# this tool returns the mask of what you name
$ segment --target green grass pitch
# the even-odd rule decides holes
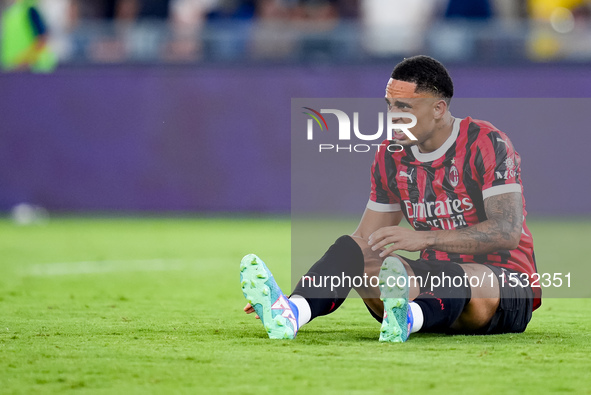
[[[93,219],[61,218],[42,226],[19,227],[6,220],[0,221],[0,394],[61,393],[161,393],[310,394],[421,393],[535,393],[562,392],[591,393],[591,299],[546,299],[524,334],[485,336],[454,336],[416,334],[405,344],[382,344],[378,342],[379,324],[370,317],[359,299],[350,299],[335,314],[317,319],[302,329],[294,341],[269,341],[260,322],[242,312],[244,301],[239,284],[239,263],[242,256],[253,251],[266,261],[282,287],[290,288],[290,221],[286,219]],[[555,262],[578,262],[581,268],[578,277],[589,274],[588,250],[591,221],[539,221],[531,223],[539,267]],[[349,225],[339,232],[350,233]]]

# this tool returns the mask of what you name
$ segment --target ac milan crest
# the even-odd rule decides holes
[[[455,187],[458,185],[459,181],[459,172],[455,165],[452,165],[449,172],[449,181],[452,186]]]

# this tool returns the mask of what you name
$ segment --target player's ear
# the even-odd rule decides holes
[[[433,113],[435,119],[440,119],[443,117],[447,110],[448,106],[446,101],[442,99],[438,99],[434,104],[433,111],[434,115]]]

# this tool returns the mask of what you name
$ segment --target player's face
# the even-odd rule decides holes
[[[417,119],[417,124],[408,130],[418,139],[413,141],[404,132],[394,130],[393,137],[395,143],[405,146],[409,145],[420,144],[431,138],[436,125],[436,120],[437,110],[436,105],[439,100],[431,97],[412,98],[396,97],[386,97],[389,112],[404,113],[412,113]],[[391,119],[394,124],[407,124],[411,122],[410,118],[399,117]]]

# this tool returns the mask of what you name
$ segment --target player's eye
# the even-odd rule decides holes
[[[409,104],[404,102],[397,101],[394,103],[394,107],[400,110],[404,110],[412,108]]]

